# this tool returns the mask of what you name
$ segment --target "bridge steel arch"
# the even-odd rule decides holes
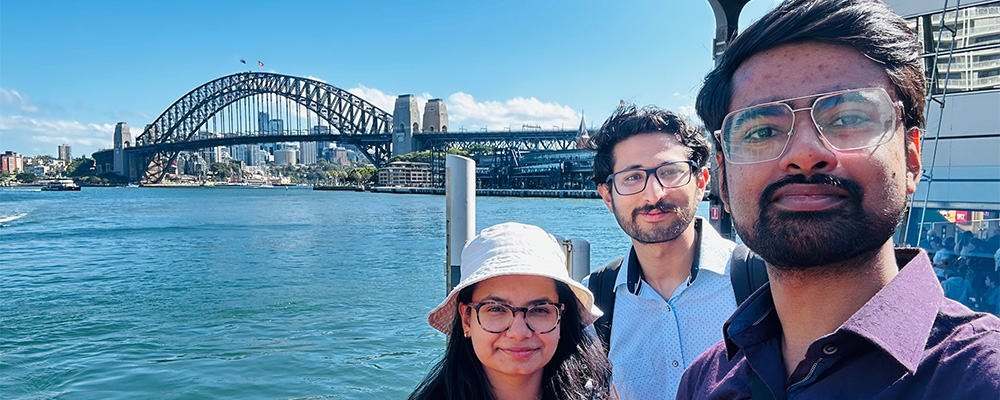
[[[369,151],[364,152],[371,162],[379,168],[391,155],[391,143],[392,115],[359,97],[329,84],[311,79],[264,72],[245,72],[218,78],[192,90],[169,107],[135,139],[135,146],[129,149],[137,162],[145,166],[142,182],[159,183],[165,177],[167,168],[176,158],[180,151],[171,149],[184,142],[188,142],[211,117],[229,105],[247,97],[262,94],[277,94],[302,105],[340,131],[341,141]]]

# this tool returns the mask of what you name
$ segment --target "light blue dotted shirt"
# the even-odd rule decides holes
[[[629,265],[629,255],[625,256],[615,283],[615,305],[609,355],[612,366],[612,379],[620,399],[674,399],[683,372],[696,357],[723,338],[722,325],[737,308],[729,276],[729,259],[736,244],[722,238],[706,221],[702,221],[699,269],[694,280],[681,284],[666,300],[644,282],[640,280],[636,294],[630,293],[626,285],[629,268],[638,267]]]

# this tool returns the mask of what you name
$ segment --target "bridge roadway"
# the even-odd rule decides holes
[[[294,135],[245,135],[195,140],[165,143],[131,147],[127,148],[125,152],[138,154],[171,151],[193,150],[221,146],[228,146],[248,144],[291,142],[342,142],[349,137],[351,142],[374,143],[391,143],[391,134],[342,135],[338,134],[296,134]],[[112,150],[101,150],[103,152]]]
[[[562,130],[556,131],[541,130],[537,131],[505,131],[456,133],[424,132],[412,135],[416,145],[414,148],[421,150],[428,150],[432,149],[439,150],[450,148],[468,149],[471,145],[478,144],[490,145],[496,148],[513,148],[521,150],[537,151],[552,150],[566,150],[575,148],[575,141],[579,132],[575,130]]]
[[[563,150],[575,148],[575,140],[579,131],[495,131],[491,132],[476,132],[454,133],[426,132],[414,134],[415,150],[444,150],[448,148],[467,149],[476,144],[482,144],[499,148],[511,148],[530,151]],[[149,162],[150,156],[156,153],[165,152],[188,151],[211,147],[250,144],[288,142],[336,142],[354,144],[363,149],[372,148],[386,152],[392,141],[392,134],[378,134],[350,135],[336,134],[257,135],[243,135],[145,145],[126,148],[125,153],[133,160],[140,163]],[[92,153],[98,165],[113,165],[113,150],[107,149]]]
[[[419,133],[413,135],[418,150],[440,149],[445,145],[460,148],[466,148],[473,144],[490,144],[500,147],[528,150],[561,150],[573,148],[578,131],[496,131],[492,132],[447,133]],[[132,154],[141,154],[168,151],[194,150],[211,147],[247,144],[289,142],[343,142],[349,137],[351,142],[376,143],[389,143],[392,139],[392,134],[345,135],[339,134],[295,134],[293,135],[243,135],[138,146],[126,148],[126,152]],[[112,153],[111,148],[93,153],[95,157],[104,157],[106,153]]]

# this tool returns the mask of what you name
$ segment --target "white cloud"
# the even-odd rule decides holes
[[[521,130],[523,125],[536,125],[546,129],[551,129],[556,126],[562,129],[574,129],[579,122],[581,115],[569,107],[553,103],[543,102],[533,97],[529,98],[518,97],[504,101],[476,101],[472,95],[460,92],[448,97],[446,104],[448,109],[451,126],[456,130],[463,126],[468,130],[477,130],[484,127],[490,130],[500,130],[510,127],[514,130]]]
[[[396,96],[387,94],[377,89],[364,86],[359,84],[359,86],[348,90],[348,92],[360,97],[379,108],[391,114],[393,112]]]
[[[553,103],[547,103],[534,98],[517,97],[503,101],[476,101],[472,95],[459,91],[445,98],[451,130],[456,132],[463,127],[468,131],[477,131],[484,127],[491,131],[500,131],[509,127],[516,131],[523,129],[523,125],[535,125],[549,130],[557,126],[561,129],[576,129],[582,115],[569,107]],[[378,89],[360,85],[347,91],[390,113],[394,110],[396,95],[387,94]],[[434,98],[429,92],[424,92],[416,96],[421,113],[427,101]]]
[[[51,148],[53,154],[57,145],[66,144],[80,146],[74,151],[78,154],[87,154],[102,148],[111,148],[113,139],[114,124],[105,124],[83,123],[77,121],[36,119],[18,115],[12,116],[0,116],[0,135],[3,139],[5,149],[36,148]]]
[[[32,105],[28,99],[15,90],[0,88],[0,107],[11,107],[22,111],[34,113],[39,110],[37,106]]]
[[[700,124],[700,119],[697,114],[696,107],[692,104],[688,104],[690,105],[680,106],[679,113],[690,122],[692,122],[696,124]]]
[[[311,75],[304,78],[309,79],[317,81],[324,83],[327,83],[327,81],[323,79],[313,76],[312,77]]]

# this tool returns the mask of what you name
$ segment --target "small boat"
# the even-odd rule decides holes
[[[76,184],[73,180],[69,179],[57,179],[46,182],[41,188],[42,191],[78,191],[82,188]]]

